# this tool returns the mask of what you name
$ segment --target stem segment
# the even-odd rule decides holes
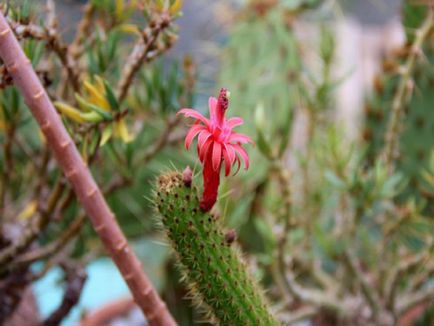
[[[398,149],[400,126],[404,113],[405,115],[404,109],[405,105],[411,97],[411,91],[413,87],[412,80],[412,75],[417,59],[422,53],[422,46],[429,35],[430,31],[433,26],[433,18],[434,16],[432,10],[428,10],[427,17],[418,31],[417,30],[416,38],[411,48],[411,52],[403,68],[403,73],[395,95],[393,99],[391,112],[385,136],[385,146],[382,153],[384,162],[390,172],[393,168],[392,166]]]

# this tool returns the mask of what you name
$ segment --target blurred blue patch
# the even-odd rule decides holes
[[[108,258],[100,258],[87,265],[86,269],[88,276],[79,303],[71,312],[68,317],[62,322],[61,326],[68,326],[77,325],[83,312],[95,310],[105,304],[130,295],[127,286],[113,262]],[[41,316],[44,318],[48,317],[59,305],[62,299],[63,293],[63,286],[62,282],[63,273],[60,268],[56,267],[49,271],[46,276],[40,280],[34,283],[34,290]],[[168,253],[167,247],[150,239],[144,239],[133,244],[135,250],[143,264],[146,271],[157,289],[162,289],[164,278],[164,266]],[[42,264],[35,264],[34,269],[36,270],[41,269]]]

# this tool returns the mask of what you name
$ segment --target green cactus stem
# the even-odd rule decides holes
[[[247,271],[247,267],[242,261],[237,251],[228,239],[219,222],[215,217],[200,210],[196,189],[184,183],[181,173],[171,172],[158,178],[155,202],[161,217],[161,221],[169,239],[178,256],[179,262],[195,302],[205,309],[207,316],[215,323],[225,325],[279,325],[269,311],[263,294]]]
[[[383,71],[376,78],[374,92],[369,104],[366,108],[366,121],[363,135],[368,147],[368,155],[371,163],[375,162],[383,148],[387,163],[396,159],[396,169],[410,181],[408,185],[401,196],[404,200],[410,198],[424,199],[428,205],[426,213],[432,212],[434,208],[431,202],[430,195],[422,192],[424,182],[423,171],[429,167],[430,154],[434,151],[434,117],[432,110],[434,103],[434,95],[432,91],[434,83],[434,76],[431,69],[434,62],[434,44],[432,35],[433,25],[433,17],[427,7],[414,5],[406,0],[403,10],[403,23],[407,30],[412,32],[407,35],[408,44],[398,51],[388,56],[383,65]]]

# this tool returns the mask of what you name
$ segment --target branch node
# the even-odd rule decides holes
[[[153,313],[148,313],[146,316],[148,320],[151,320],[155,318],[155,316],[157,316],[160,312],[160,310],[162,310],[166,309],[166,304],[162,303],[158,306],[158,308],[153,311],[151,312]]]
[[[95,231],[99,233],[100,232],[104,229],[105,229],[105,225],[103,222],[102,224],[95,226]]]
[[[76,168],[72,168],[71,170],[66,172],[65,174],[67,178],[68,179],[69,179],[75,175],[77,174],[77,170]]]
[[[97,193],[97,189],[95,187],[91,189],[87,192],[86,196],[87,194],[87,197],[92,197]]]
[[[143,290],[143,296],[147,297],[152,291],[152,290],[149,286],[147,289]]]
[[[63,143],[62,141],[60,145],[62,149],[64,149],[68,147],[72,142],[68,139],[66,140],[63,141]]]
[[[125,241],[124,241],[120,243],[116,248],[117,251],[121,251],[125,249],[127,246],[128,248],[128,243]]]
[[[12,73],[16,71],[18,67],[18,65],[15,61],[11,63],[10,63],[8,67],[7,68],[10,73]]]
[[[43,96],[44,92],[42,89],[36,93],[33,97],[36,101],[37,100],[41,98]]]
[[[124,278],[125,278],[125,282],[126,280],[127,282],[133,279],[134,277],[134,273],[129,273],[131,274],[126,274]]]
[[[46,120],[41,126],[42,131],[47,132],[48,130],[51,126],[51,124],[49,120]]]
[[[0,32],[0,37],[3,37],[7,35],[11,30],[10,28],[6,28]]]

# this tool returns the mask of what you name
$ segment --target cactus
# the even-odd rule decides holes
[[[278,323],[269,312],[265,299],[246,269],[245,265],[241,260],[239,254],[232,244],[234,239],[232,230],[225,234],[218,220],[213,216],[200,210],[198,197],[195,188],[184,182],[181,173],[171,172],[158,177],[155,203],[160,214],[163,227],[178,257],[179,263],[187,281],[194,301],[205,310],[207,317],[217,323],[225,325],[278,325]]]
[[[403,98],[405,118],[401,120],[399,140],[399,155],[396,162],[396,169],[408,178],[409,185],[403,195],[407,197],[415,194],[414,189],[421,189],[423,182],[422,171],[428,167],[430,153],[434,151],[434,115],[430,114],[434,103],[434,97],[432,90],[434,79],[432,72],[432,65],[434,61],[434,45],[432,37],[428,36],[422,45],[423,55],[417,56],[407,87],[414,84],[413,91]],[[401,81],[401,65],[407,60],[414,50],[412,45],[415,37],[414,28],[422,28],[416,24],[423,21],[424,7],[405,4],[403,14],[403,23],[409,30],[407,37],[407,44],[384,61],[382,73],[375,79],[375,92],[366,108],[366,124],[364,132],[364,139],[369,142],[369,152],[372,159],[376,158],[384,146],[385,132],[390,115],[390,109],[395,98],[398,86]],[[421,191],[416,197],[423,198],[425,196]]]

